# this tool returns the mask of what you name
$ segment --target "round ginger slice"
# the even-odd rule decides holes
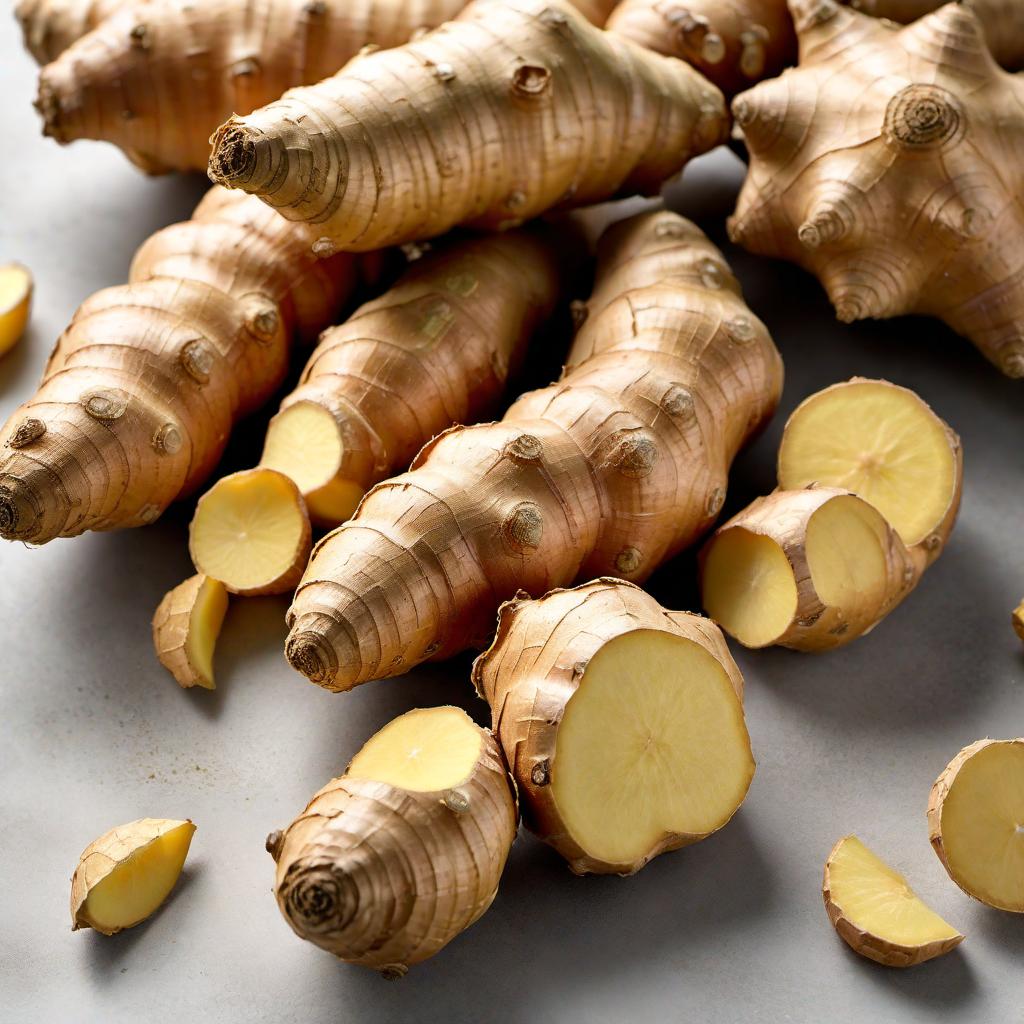
[[[984,739],[964,748],[950,763],[933,785],[929,798],[928,817],[932,846],[952,879],[967,894],[994,908],[1024,914],[1024,738],[1002,741]]]
[[[15,346],[22,336],[27,326],[30,312],[33,289],[33,280],[29,270],[18,264],[0,265],[0,356],[4,355]]]
[[[961,473],[960,440],[915,392],[885,381],[856,378],[824,390],[808,398],[789,416],[778,455],[778,481],[780,490],[798,490],[814,484],[850,490],[875,507],[894,528],[909,549],[923,543],[933,558],[937,556],[951,529],[959,504]]]
[[[825,866],[822,893],[828,915],[841,938],[858,954],[886,966],[897,967],[913,966],[949,952],[963,941],[964,936],[948,924],[915,895],[903,877],[878,857],[854,835],[840,840],[830,853]]]
[[[755,767],[741,703],[728,672],[713,655],[690,639],[653,629],[642,629],[617,636],[605,643],[588,662],[578,687],[569,700],[558,728],[550,770],[552,798],[568,835],[590,862],[587,869],[632,873],[661,852],[697,842],[727,824],[742,803],[751,782]]]
[[[140,923],[157,910],[171,892],[181,872],[196,827],[191,821],[147,818],[115,827],[88,846],[82,854],[72,878],[71,903],[72,929],[91,928],[110,936]]]
[[[229,475],[221,479],[200,498],[190,528],[190,550],[195,566],[200,573],[219,581],[231,592],[244,595],[278,594],[291,591],[298,582],[306,565],[311,549],[311,527],[303,497],[293,481],[283,474],[269,468],[258,468]]]

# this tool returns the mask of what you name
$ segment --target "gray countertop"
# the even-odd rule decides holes
[[[737,819],[708,842],[658,859],[634,878],[574,878],[555,854],[523,833],[514,849],[497,902],[480,923],[398,984],[343,964],[294,937],[275,909],[264,836],[289,821],[376,728],[410,706],[460,702],[481,718],[463,659],[336,697],[304,682],[282,659],[284,599],[238,600],[232,605],[218,652],[218,691],[181,691],[153,659],[148,620],[163,593],[191,572],[185,543],[188,508],[175,509],[149,529],[56,542],[41,549],[0,546],[0,801],[3,896],[0,918],[0,1021],[400,1022],[800,1022],[1020,1021],[1024,920],[974,904],[951,883],[928,845],[924,806],[932,780],[960,747],[980,737],[1024,734],[1024,653],[1007,620],[1024,587],[1024,385],[1005,380],[960,340],[927,319],[840,327],[815,282],[796,270],[729,250],[753,308],[768,322],[787,362],[784,406],[770,430],[737,462],[728,509],[773,486],[774,454],[785,415],[807,393],[855,374],[886,377],[917,389],[963,436],[967,466],[963,513],[951,546],[912,597],[869,637],[829,656],[736,652],[747,681],[748,719],[760,767]],[[0,18],[1,262],[14,258],[32,267],[38,283],[33,325],[20,348],[0,364],[0,420],[33,390],[48,351],[78,303],[95,289],[124,280],[132,251],[155,228],[187,216],[206,185],[199,178],[147,180],[110,147],[81,142],[65,150],[42,138],[32,109],[33,71],[7,14]],[[902,973],[854,957],[828,925],[819,893],[823,860],[835,839],[853,831],[906,873],[918,892],[969,937],[958,952]],[[68,880],[82,847],[109,826],[141,816],[192,817],[199,826],[185,873],[168,904],[147,923],[112,939],[69,930]],[[696,164],[669,198],[720,238],[743,168],[725,151]],[[651,581],[654,594],[673,607],[695,607],[692,558],[684,556]],[[255,421],[228,452],[233,465],[250,458],[261,426]]]

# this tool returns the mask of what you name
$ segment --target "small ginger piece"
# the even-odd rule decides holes
[[[477,726],[461,708],[438,707],[411,711],[390,722],[364,745],[342,777],[334,779],[315,795],[301,815],[284,830],[268,836],[267,847],[277,863],[275,893],[280,910],[294,932],[345,961],[371,967],[390,977],[401,977],[410,966],[430,957],[472,924],[490,907],[517,828],[518,816],[515,796],[498,745],[490,732]]]
[[[311,550],[311,526],[302,493],[290,478],[272,468],[256,468],[235,473],[221,479],[199,499],[191,525],[189,545],[194,564],[199,572],[221,582],[232,593],[251,596],[284,593],[294,588],[306,565]]]
[[[171,892],[182,870],[196,826],[189,820],[178,820],[145,818],[113,828],[88,846],[82,854],[72,877],[71,902],[72,929],[90,928],[110,936],[140,923],[157,910]]]
[[[4,355],[14,347],[22,337],[27,326],[30,314],[33,289],[33,281],[30,272],[18,263],[0,267],[0,356]]]
[[[1002,741],[984,739],[967,746],[952,760],[933,785],[928,802],[928,822],[932,846],[952,879],[967,894],[993,908],[1024,914],[1024,738]]]
[[[668,612],[639,588],[619,580],[600,579],[572,590],[555,590],[539,600],[519,599],[502,605],[496,640],[474,665],[474,684],[492,708],[492,722],[520,790],[526,825],[565,857],[574,872],[633,874],[660,853],[696,843],[727,824],[743,801],[755,770],[742,705],[742,678],[720,631],[709,620],[683,612]]]
[[[832,850],[825,865],[822,892],[827,913],[839,936],[858,954],[883,965],[893,967],[911,967],[949,952],[963,941],[964,936],[949,925],[915,895],[904,878],[878,857],[855,836],[851,835],[839,841]]]
[[[1024,642],[1024,598],[1012,614],[1011,619],[1014,630],[1020,639]]]
[[[213,652],[228,606],[228,593],[223,583],[202,574],[196,574],[167,593],[156,610],[152,624],[154,647],[160,661],[183,688],[197,686],[214,690]]]

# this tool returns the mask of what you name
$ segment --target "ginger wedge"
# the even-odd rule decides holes
[[[107,935],[132,927],[149,917],[165,900],[173,888],[182,870],[195,829],[192,821],[146,818],[115,827],[89,845],[82,854],[72,878],[71,901],[72,929],[91,928]]]
[[[850,835],[840,840],[831,851],[825,865],[822,892],[827,913],[840,937],[858,954],[886,966],[897,967],[913,966],[949,952],[965,937],[949,925],[915,895],[904,878],[867,848],[856,836]]]
[[[0,267],[0,356],[4,355],[16,345],[25,331],[29,318],[33,288],[32,276],[26,268],[18,264],[11,264]]]
[[[933,785],[929,798],[928,819],[932,845],[953,881],[967,894],[994,908],[1024,914],[1024,738],[1002,741],[983,739],[963,749],[950,763]]]
[[[159,660],[183,688],[198,686],[214,690],[213,653],[228,606],[228,593],[223,583],[202,574],[196,574],[174,588],[164,597],[157,609],[152,622],[154,646]]]

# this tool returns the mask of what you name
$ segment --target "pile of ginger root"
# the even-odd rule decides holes
[[[197,496],[188,545],[195,571],[160,601],[151,624],[156,657],[182,687],[215,688],[215,646],[234,600],[288,594],[286,658],[294,670],[333,694],[476,649],[471,679],[490,726],[454,706],[411,709],[378,730],[287,826],[268,835],[278,909],[298,937],[392,979],[439,952],[491,907],[521,822],[580,874],[634,874],[655,857],[702,841],[730,824],[755,778],[758,731],[727,636],[752,649],[777,645],[825,655],[867,636],[908,599],[955,537],[966,459],[958,433],[909,386],[858,377],[801,397],[781,436],[777,488],[722,523],[733,460],[767,428],[783,396],[783,359],[721,251],[697,225],[655,203],[614,205],[633,196],[653,198],[693,160],[730,141],[749,161],[727,236],[754,255],[791,260],[819,279],[842,323],[917,313],[943,321],[1009,378],[1024,379],[1024,78],[1024,4],[998,0],[471,0],[269,0],[256,11],[244,0],[19,0],[16,13],[40,70],[37,108],[50,138],[112,142],[147,175],[206,170],[214,186],[189,220],[156,231],[135,254],[128,281],[87,298],[57,342],[38,388],[0,426],[0,538],[38,544],[91,531],[148,526],[175,502]],[[984,740],[963,748],[936,781],[927,802],[928,841],[964,893],[1002,911],[1024,912],[1024,739]],[[832,926],[859,955],[904,968],[951,952],[964,938],[913,894],[904,878],[852,834],[826,856],[821,894]],[[147,817],[108,830],[85,849],[72,880],[72,925],[112,935],[154,914],[176,885],[196,829],[190,819]],[[292,368],[302,373],[269,424],[258,465],[212,480],[234,424],[273,399]],[[0,354],[26,330],[33,280],[13,264],[0,272]],[[695,546],[704,614],[667,609],[643,588],[654,573],[686,572]],[[565,343],[558,379],[513,398],[531,349]],[[1024,640],[1024,604],[1012,622]]]

